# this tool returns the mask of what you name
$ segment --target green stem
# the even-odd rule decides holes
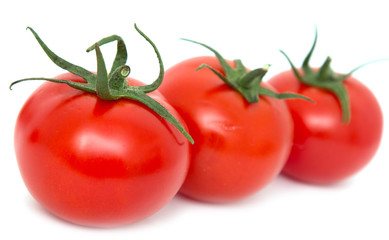
[[[110,89],[108,77],[108,75],[103,57],[103,56],[99,47],[97,43],[96,42],[95,47],[97,62],[97,67],[96,88],[96,92],[99,97],[104,100],[116,100],[114,96],[111,94]]]
[[[125,44],[123,40],[120,36],[114,35],[104,38],[97,42],[97,44],[100,46],[109,43],[113,41],[117,41],[117,53],[115,57],[114,61],[111,68],[110,74],[111,74],[119,67],[125,64],[127,60],[127,56],[128,57],[126,48]],[[95,44],[94,44],[85,51],[89,52],[95,49]]]

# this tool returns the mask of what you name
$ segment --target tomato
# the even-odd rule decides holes
[[[152,45],[158,57],[160,68],[159,77],[149,86],[128,77],[131,69],[125,65],[127,54],[125,45],[121,37],[114,35],[101,40],[86,51],[96,50],[97,74],[90,72],[59,57],[46,46],[34,30],[30,29],[42,48],[54,63],[68,72],[53,79],[45,78],[30,78],[18,80],[10,85],[28,80],[45,80],[50,81],[40,86],[28,99],[20,112],[16,123],[14,140],[16,156],[22,177],[32,196],[45,208],[57,216],[73,223],[90,226],[105,227],[127,224],[146,218],[159,210],[177,193],[185,178],[189,167],[189,142],[193,140],[187,132],[184,121],[161,94],[156,90],[162,81],[164,73],[162,61],[156,46],[135,26],[136,30]],[[118,42],[117,53],[110,74],[107,73],[103,57],[99,45],[114,41]]]
[[[308,66],[308,62],[316,43],[316,37],[315,42],[303,65],[303,68],[297,69],[292,65],[292,70],[288,70],[273,77],[268,82],[279,91],[293,91],[304,95],[312,99],[317,104],[310,104],[303,101],[287,100],[288,106],[291,112],[295,128],[292,151],[283,170],[283,174],[305,182],[317,184],[331,184],[345,179],[355,174],[365,167],[372,158],[379,147],[383,126],[383,118],[381,109],[377,100],[371,91],[358,80],[349,74],[344,75],[333,72],[329,67],[329,57],[321,69],[312,69]],[[328,89],[319,87],[325,83]],[[335,90],[330,86],[335,83]],[[328,77],[323,79],[324,74]],[[317,79],[320,79],[318,84]]]
[[[210,202],[226,202],[235,201],[253,194],[263,188],[279,174],[287,158],[290,150],[293,133],[292,119],[285,103],[279,100],[266,96],[260,96],[258,103],[250,103],[238,92],[226,84],[210,69],[195,70],[204,63],[224,75],[224,70],[216,57],[205,56],[188,59],[177,64],[166,71],[164,81],[159,89],[172,105],[184,119],[195,142],[191,147],[191,161],[188,175],[179,192],[193,199]],[[225,60],[231,67],[236,68],[235,62]],[[272,89],[265,82],[260,85]]]
[[[17,119],[15,131],[15,148],[18,164],[24,181],[29,191],[38,202],[52,213],[66,220],[82,225],[107,227],[129,223],[140,220],[151,215],[163,207],[176,193],[184,180],[189,166],[188,151],[188,141],[168,122],[140,103],[126,99],[114,101],[106,101],[99,99],[96,95],[55,83],[43,83],[26,102]],[[157,91],[149,94],[164,106],[178,119],[181,118]],[[65,80],[78,81],[80,77],[67,73],[57,77]]]
[[[275,76],[269,80],[270,84],[280,91],[293,91],[313,99],[317,104],[310,104],[302,101],[286,100],[293,118],[295,130],[293,145],[290,156],[283,170],[286,175],[306,182],[322,184],[333,183],[345,179],[361,170],[371,160],[378,148],[382,134],[383,122],[382,112],[377,100],[370,90],[355,78],[350,76],[344,82],[349,97],[351,114],[350,123],[342,123],[342,113],[340,105],[335,95],[330,92],[300,83],[292,71],[286,71]]]

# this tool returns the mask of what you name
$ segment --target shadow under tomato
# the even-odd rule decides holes
[[[352,178],[335,184],[327,185],[318,185],[310,184],[295,180],[283,175],[278,175],[270,184],[260,191],[250,196],[238,201],[223,203],[216,203],[204,202],[189,198],[181,194],[177,194],[170,202],[157,212],[151,216],[140,221],[130,224],[114,227],[104,228],[83,226],[72,223],[56,216],[44,208],[37,202],[33,198],[29,196],[26,202],[31,206],[31,208],[39,214],[43,215],[48,221],[53,221],[57,224],[62,224],[68,227],[72,227],[80,229],[98,229],[102,230],[115,229],[148,229],[154,225],[159,225],[163,223],[171,222],[173,224],[179,220],[179,218],[184,218],[189,224],[192,218],[184,216],[190,216],[190,214],[197,210],[204,211],[209,211],[206,209],[228,209],[235,210],[251,208],[259,204],[265,205],[270,201],[287,198],[291,195],[304,194],[311,191],[313,195],[317,190],[322,191],[345,190],[353,183]]]
[[[303,186],[310,187],[325,189],[339,189],[346,188],[352,184],[352,178],[349,178],[342,181],[332,183],[324,184],[319,184],[306,182],[283,174],[278,177],[286,182],[287,181],[291,183],[292,184],[299,185]]]
[[[38,214],[44,218],[46,220],[53,223],[63,225],[67,227],[72,227],[82,229],[89,228],[87,227],[72,223],[61,218],[52,213],[39,204],[37,201],[30,196],[26,200],[27,205],[37,214]],[[44,222],[42,222],[42,224],[47,224]]]
[[[265,187],[259,191],[247,197],[236,201],[223,203],[216,203],[201,201],[182,195],[178,195],[181,201],[185,201],[191,204],[199,205],[203,205],[213,207],[224,207],[228,208],[233,207],[233,208],[238,207],[250,207],[251,205],[264,204],[265,202],[274,200],[276,198],[287,198],[291,194],[299,194],[299,192],[312,192],[313,195],[315,191],[325,191],[344,190],[354,183],[351,178],[344,181],[336,183],[324,185],[318,185],[307,183],[293,179],[284,175],[279,175],[271,182]]]
[[[176,217],[180,212],[184,213],[186,209],[191,207],[189,201],[183,200],[183,197],[177,196],[161,209],[153,215],[147,218],[131,224],[127,224],[111,227],[94,227],[81,225],[70,222],[57,216],[46,209],[42,206],[34,199],[30,195],[26,199],[26,203],[33,211],[35,213],[45,220],[41,222],[46,225],[46,221],[56,224],[62,225],[68,227],[84,230],[90,229],[95,231],[96,230],[105,230],[116,229],[139,228],[145,228],[149,229],[153,224],[159,225],[158,224],[169,221],[174,222]]]

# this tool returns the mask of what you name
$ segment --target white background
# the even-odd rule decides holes
[[[129,64],[133,70],[131,76],[145,82],[151,82],[158,74],[157,60],[151,48],[136,32],[133,27],[134,22],[155,42],[161,53],[166,69],[184,59],[201,55],[212,55],[208,50],[178,39],[182,37],[203,42],[215,48],[227,59],[240,58],[248,68],[260,67],[268,63],[272,64],[265,81],[275,74],[290,67],[278,50],[283,49],[298,66],[312,44],[315,25],[319,34],[317,48],[312,60],[312,66],[320,66],[328,54],[333,58],[332,66],[337,71],[345,73],[357,66],[371,60],[389,57],[389,18],[386,1],[297,1],[244,1],[201,1],[114,1],[72,1],[14,1],[0,2],[0,66],[1,70],[0,93],[1,112],[0,209],[0,239],[7,239],[180,239],[389,239],[388,148],[389,134],[385,127],[380,149],[369,165],[356,176],[338,184],[329,186],[317,186],[302,184],[281,176],[276,179],[262,191],[244,200],[235,203],[218,205],[200,203],[178,196],[159,212],[148,219],[132,225],[111,229],[98,229],[76,226],[57,219],[42,209],[28,193],[19,174],[13,149],[13,128],[19,110],[28,96],[41,82],[26,83],[15,86],[13,91],[8,90],[9,84],[15,80],[27,77],[53,77],[63,72],[48,59],[26,27],[33,27],[54,52],[68,60],[92,70],[96,69],[95,54],[85,52],[86,48],[101,38],[113,34],[121,35],[125,39],[129,53]],[[380,103],[385,116],[389,115],[389,87],[389,61],[368,65],[353,74],[374,91]],[[114,45],[102,48],[108,65],[114,55],[115,49]]]

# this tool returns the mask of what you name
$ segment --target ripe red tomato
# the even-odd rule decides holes
[[[17,119],[15,131],[15,147],[18,164],[24,181],[32,196],[49,211],[66,220],[82,225],[107,227],[129,223],[140,220],[151,215],[160,209],[176,194],[184,180],[189,166],[188,141],[175,127],[143,104],[129,99],[121,99],[114,101],[103,101],[95,94],[74,89],[64,84],[47,82],[40,86],[26,102]],[[182,120],[176,112],[157,91],[147,94],[159,102],[183,124]],[[69,73],[58,76],[59,79],[81,82],[81,78]],[[141,85],[134,80],[130,81],[136,85]]]
[[[251,195],[266,186],[281,170],[287,158],[291,146],[293,127],[290,114],[284,102],[267,96],[261,96],[258,103],[250,103],[239,93],[226,84],[213,72],[209,69],[196,70],[201,64],[207,64],[223,75],[224,71],[216,57],[209,57],[191,58],[177,64],[166,71],[164,80],[159,89],[172,105],[184,119],[195,142],[191,148],[191,163],[187,177],[180,191],[182,194],[198,200],[213,202],[225,202],[237,200]],[[235,68],[235,62],[227,61],[229,65]],[[265,82],[261,85],[271,88]]]
[[[283,170],[286,175],[307,182],[321,184],[333,183],[344,179],[360,171],[371,159],[378,148],[382,134],[383,122],[382,113],[378,101],[369,89],[356,79],[351,76],[347,77],[343,82],[349,98],[351,118],[348,123],[342,122],[342,110],[339,101],[335,95],[329,91],[306,85],[298,80],[292,70],[278,74],[268,81],[279,91],[291,91],[299,93],[314,100],[316,104],[307,103],[303,101],[287,100],[288,106],[291,112],[295,127],[293,145],[290,156]]]

